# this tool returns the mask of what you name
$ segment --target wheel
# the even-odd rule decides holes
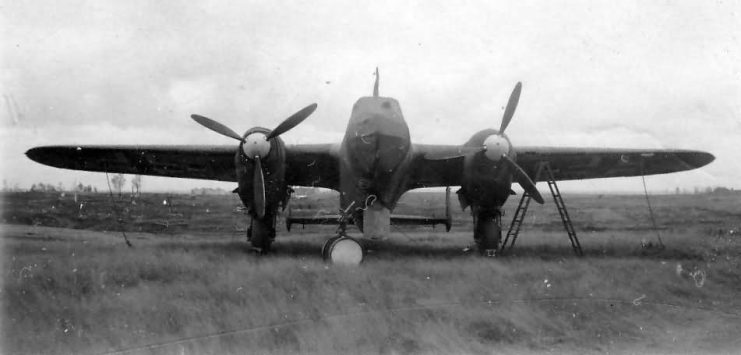
[[[496,256],[501,240],[501,226],[498,218],[479,218],[476,227],[476,241],[480,253],[484,256]]]
[[[326,240],[322,247],[321,254],[321,255],[324,260],[328,260],[329,258],[328,251],[333,243],[338,239],[342,237],[343,236],[335,236]]]
[[[326,249],[324,256],[326,260],[334,264],[347,265],[358,265],[363,261],[364,251],[362,247],[358,241],[352,238],[343,236],[339,237],[330,238],[325,245]]]
[[[249,230],[249,239],[253,249],[257,252],[261,254],[265,254],[269,252],[271,244],[273,240],[273,236],[274,230],[271,226],[260,220],[255,218],[253,219],[251,228]]]

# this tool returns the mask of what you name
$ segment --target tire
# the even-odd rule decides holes
[[[343,237],[330,238],[326,244],[327,246],[325,254],[325,260],[333,264],[344,265],[358,265],[364,260],[364,250],[361,244],[353,238]]]
[[[478,237],[476,240],[480,254],[484,256],[495,256],[499,248],[499,245],[501,241],[501,226],[497,219],[482,218],[478,220],[476,228]]]
[[[250,231],[250,242],[252,246],[253,250],[261,254],[265,254],[269,252],[273,240],[274,230],[271,225],[269,225],[263,220],[258,219],[254,217]]]

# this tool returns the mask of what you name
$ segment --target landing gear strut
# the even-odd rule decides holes
[[[501,240],[501,233],[502,229],[501,222],[501,210],[498,209],[494,210],[479,210],[474,213],[474,238],[480,253],[485,256],[496,256]]]
[[[270,251],[271,245],[275,237],[275,217],[266,216],[262,219],[252,217],[251,224],[247,232],[247,237],[252,246],[252,249],[260,254],[266,254]]]

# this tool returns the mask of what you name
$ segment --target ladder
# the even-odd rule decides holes
[[[541,162],[538,167],[534,181],[537,182],[543,172],[547,174],[547,182],[565,229],[568,235],[569,240],[576,255],[582,256],[583,252],[572,223],[565,205],[557,185],[551,168],[549,162]],[[514,216],[506,236],[500,250],[500,254],[505,254],[512,250],[519,233],[532,197],[529,193],[524,192],[521,198]]]

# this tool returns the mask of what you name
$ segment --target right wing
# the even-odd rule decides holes
[[[556,180],[569,180],[637,176],[669,173],[693,169],[706,165],[715,160],[713,155],[702,151],[671,149],[586,148],[534,147],[518,147],[516,163],[534,180],[539,164],[548,162]],[[462,184],[464,174],[465,146],[414,144],[415,154],[412,163],[411,188],[457,186]],[[545,181],[546,175],[541,175],[537,181]]]
[[[517,162],[534,180],[538,168],[538,164],[542,162],[548,162],[556,180],[573,180],[616,177],[627,177],[670,173],[694,169],[708,164],[714,160],[714,156],[708,153],[699,151],[672,149],[636,149],[614,148],[573,148],[539,147],[522,147],[517,149]],[[537,181],[545,181],[547,177],[543,173]]]

